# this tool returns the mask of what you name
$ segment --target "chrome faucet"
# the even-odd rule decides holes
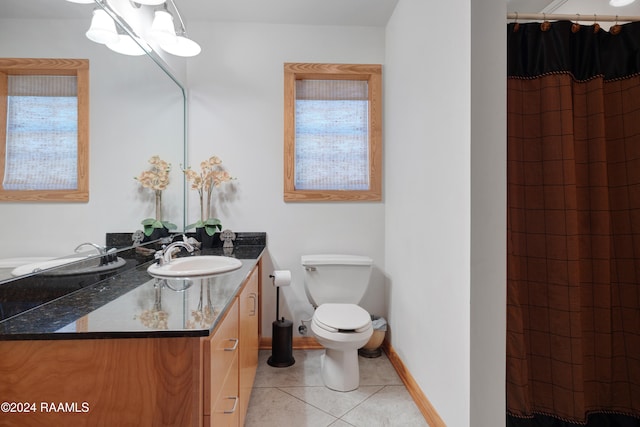
[[[170,263],[172,258],[173,252],[180,247],[185,248],[189,253],[193,252],[195,248],[187,241],[187,237],[183,234],[183,241],[176,241],[163,248],[163,251],[157,251],[154,256],[157,261],[160,265],[164,265]]]
[[[116,254],[117,250],[114,248],[108,249],[104,246],[89,242],[85,242],[77,246],[74,251],[78,253],[81,248],[85,246],[91,246],[97,250],[100,257],[100,265],[106,265],[117,260],[117,256]]]
[[[93,243],[89,242],[85,242],[77,246],[74,251],[77,253],[82,247],[87,246],[91,246],[95,248],[101,256],[102,255],[106,255],[107,251],[106,247]]]

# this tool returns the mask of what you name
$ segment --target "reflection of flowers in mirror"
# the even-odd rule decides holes
[[[191,313],[192,318],[188,320],[186,325],[187,329],[200,329],[209,328],[213,323],[219,313],[219,311],[208,305],[201,310],[192,310]]]
[[[168,329],[168,320],[169,314],[162,307],[162,292],[163,286],[157,281],[155,281],[153,287],[153,308],[144,310],[138,315],[134,315],[134,320],[138,318],[144,326],[153,329]]]
[[[141,323],[145,326],[152,329],[168,329],[168,313],[163,310],[158,310],[154,308],[154,309],[142,311],[139,317]]]
[[[222,160],[215,155],[200,163],[200,171],[199,173],[188,167],[183,170],[187,181],[191,183],[191,189],[198,191],[200,206],[200,220],[193,224],[187,226],[187,229],[195,227],[200,228],[204,227],[208,235],[212,236],[216,230],[221,230],[222,226],[219,219],[215,218],[211,218],[211,202],[213,189],[219,187],[224,183],[234,179],[221,166]]]
[[[151,166],[149,170],[145,170],[137,177],[134,179],[138,180],[143,187],[151,189],[155,191],[161,191],[166,189],[169,183],[169,173],[171,169],[171,164],[163,160],[158,155],[150,157],[149,162]]]
[[[170,230],[178,227],[174,224],[163,220],[162,215],[162,191],[166,189],[169,184],[169,174],[171,170],[171,164],[163,160],[156,154],[149,159],[150,168],[144,171],[138,176],[133,178],[140,183],[143,188],[147,188],[154,191],[155,199],[155,207],[156,213],[155,218],[148,218],[142,221],[144,228],[144,235],[149,236],[153,233],[154,229],[159,229],[166,228]]]
[[[191,319],[187,320],[186,325],[186,329],[205,329],[211,327],[214,321],[219,314],[221,310],[215,309],[211,301],[211,287],[207,285],[206,292],[207,290],[206,304],[203,309],[204,297],[203,293],[204,291],[204,286],[200,285],[200,292],[197,310],[191,310]]]

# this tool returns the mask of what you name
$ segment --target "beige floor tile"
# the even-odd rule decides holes
[[[339,392],[328,389],[323,384],[320,371],[320,359],[325,350],[294,350],[293,355],[296,361],[293,366],[282,368],[275,368],[268,365],[266,360],[272,355],[270,351],[260,351],[258,369],[245,426],[250,427],[269,427],[273,426],[298,427],[396,427],[423,427],[427,425],[423,417],[388,359],[386,355],[370,359],[359,357],[360,377],[360,388],[351,392]]]
[[[245,427],[279,427],[286,426],[307,427],[324,427],[328,426],[334,422],[336,418],[276,388],[259,388],[253,390],[245,423]]]
[[[336,420],[335,422],[330,425],[330,427],[354,427],[353,425],[348,423],[344,421],[339,419],[340,420]]]
[[[360,383],[361,386],[382,385],[403,385],[403,383],[392,364],[384,353],[379,358],[369,358],[359,357]]]
[[[415,427],[428,426],[426,422],[404,386],[386,386],[378,392],[346,414],[341,419],[357,427]]]
[[[336,417],[341,417],[353,408],[381,389],[381,386],[361,386],[356,390],[348,392],[340,392],[329,389],[323,386],[318,387],[293,387],[279,388],[283,391],[328,413]]]
[[[296,362],[288,367],[275,368],[267,364],[267,360],[271,355],[271,351],[260,351],[259,356],[258,367],[254,387],[284,387],[307,386],[324,386],[320,372],[320,356],[323,350],[314,350],[310,351],[298,350],[293,350],[293,356]]]

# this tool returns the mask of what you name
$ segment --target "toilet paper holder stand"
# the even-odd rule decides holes
[[[267,361],[270,366],[277,367],[287,367],[292,365],[296,362],[292,354],[292,336],[293,322],[285,319],[284,317],[280,318],[279,305],[280,307],[280,290],[281,284],[276,284],[276,276],[278,272],[275,272],[269,276],[276,288],[276,319],[272,324],[272,354]],[[289,285],[287,283],[283,285]]]

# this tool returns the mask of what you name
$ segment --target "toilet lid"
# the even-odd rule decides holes
[[[371,317],[367,311],[357,305],[353,304],[326,303],[321,305],[316,309],[313,317],[318,325],[324,329],[335,332],[344,331],[351,331],[360,332],[366,330],[371,325]]]

